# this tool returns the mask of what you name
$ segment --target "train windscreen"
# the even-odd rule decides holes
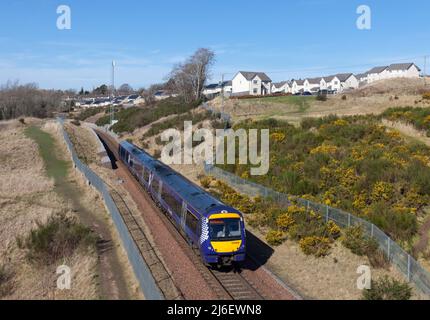
[[[224,241],[237,240],[241,239],[240,219],[236,218],[227,218],[225,219],[215,219],[209,220],[209,224],[210,238],[213,241]]]

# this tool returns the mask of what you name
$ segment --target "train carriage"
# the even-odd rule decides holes
[[[241,212],[223,203],[195,184],[171,168],[165,165],[131,143],[124,141],[119,144],[119,155],[121,160],[144,188],[148,191],[156,202],[165,210],[177,227],[193,247],[198,248],[205,264],[219,264],[223,265],[243,261],[245,257],[246,244],[245,239],[245,227],[243,217]]]

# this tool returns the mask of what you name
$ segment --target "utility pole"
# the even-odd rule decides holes
[[[426,80],[426,76],[427,60],[428,56],[426,54],[424,57],[424,69],[423,73],[424,79],[424,84],[426,87],[427,82]]]
[[[111,127],[113,125],[114,117],[114,109],[113,102],[114,98],[115,82],[115,62],[113,59],[112,63],[112,67],[111,82],[111,95],[110,114],[110,123]]]
[[[221,87],[222,91],[221,89],[221,96],[222,100],[221,105],[221,111],[223,114],[224,110],[224,74],[222,74]]]

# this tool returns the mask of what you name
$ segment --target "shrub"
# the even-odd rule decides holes
[[[318,94],[316,98],[317,101],[327,101],[327,95],[325,94]]]
[[[317,257],[327,256],[330,252],[331,245],[331,240],[325,237],[309,236],[311,237],[306,237],[301,239],[299,242],[300,247],[303,252],[307,255],[313,255]]]
[[[342,100],[347,100],[347,96],[346,95],[342,95],[342,99],[341,97]]]
[[[364,236],[362,227],[358,225],[347,228],[346,230],[345,230],[341,241],[343,245],[347,248],[351,250],[351,252],[357,255],[362,256],[366,254],[367,246],[367,242]]]
[[[27,250],[27,257],[31,262],[49,264],[56,262],[58,259],[70,256],[78,247],[87,248],[95,246],[97,238],[89,228],[77,222],[77,220],[64,214],[59,214],[49,218],[46,224],[37,223],[37,228],[30,231],[30,234],[24,239],[18,239],[18,246]]]
[[[277,226],[283,230],[289,230],[287,229],[295,223],[295,221],[293,217],[292,217],[290,213],[286,212],[288,213],[284,213],[279,216],[276,221]]]
[[[341,230],[340,227],[333,221],[331,220],[327,222],[326,227],[329,234],[333,239],[335,239],[339,238],[341,234]]]
[[[384,268],[388,266],[389,262],[386,257],[384,253],[379,249],[379,246],[376,240],[371,238],[365,238],[363,232],[362,227],[358,225],[346,229],[342,238],[342,243],[346,248],[350,249],[352,253],[361,256],[366,255],[368,258],[371,265],[376,268]]]
[[[72,120],[71,123],[76,126],[80,126],[81,125],[79,120]]]
[[[13,284],[12,284],[11,280],[13,276],[12,272],[4,265],[0,263],[0,298],[4,297],[10,294],[13,288]]]
[[[156,159],[160,159],[161,157],[161,151],[160,149],[156,149],[153,153],[153,157]]]
[[[422,97],[422,98],[426,100],[430,100],[430,92],[427,92],[423,94]]]
[[[206,189],[209,188],[210,184],[212,180],[212,178],[208,176],[204,176],[200,178],[200,183],[202,187]]]
[[[20,118],[19,121],[21,124],[25,125],[26,123],[25,124],[25,119],[24,118]]]
[[[379,279],[371,281],[371,289],[364,289],[362,298],[365,300],[409,300],[412,296],[412,289],[407,283],[401,282],[393,278],[389,278],[387,275]]]
[[[281,245],[285,238],[284,232],[277,230],[272,230],[267,233],[266,238],[267,242],[271,245],[276,246]]]

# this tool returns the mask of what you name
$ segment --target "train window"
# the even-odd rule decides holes
[[[149,178],[149,171],[147,169],[143,168],[142,171],[142,176],[144,181],[147,182],[148,182]]]
[[[151,184],[151,189],[152,187],[153,192],[158,193],[159,187],[159,182],[156,177],[154,177]]]
[[[198,224],[198,219],[189,211],[187,211],[186,218],[186,225],[195,233],[197,233],[199,222]]]
[[[162,198],[169,206],[176,215],[180,215],[181,211],[181,203],[168,191],[166,187],[163,187],[162,194]]]

